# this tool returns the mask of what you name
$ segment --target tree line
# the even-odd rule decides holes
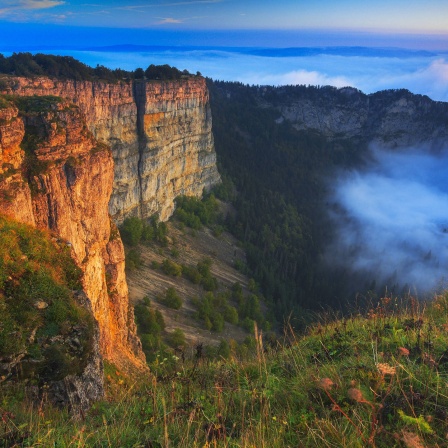
[[[7,57],[0,53],[0,73],[5,74],[24,77],[43,76],[47,76],[65,80],[67,79],[92,81],[95,80],[100,80],[113,83],[124,80],[138,79],[159,80],[174,80],[192,76],[187,70],[180,71],[180,70],[167,64],[163,65],[158,65],[150,64],[146,70],[139,68],[133,71],[129,71],[118,68],[116,69],[111,69],[99,64],[95,67],[91,67],[70,56],[61,56],[38,53],[34,55],[28,52],[19,52]],[[197,75],[201,75],[198,71]]]

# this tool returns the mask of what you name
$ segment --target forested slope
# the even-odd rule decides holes
[[[210,84],[214,134],[220,172],[224,178],[224,185],[230,190],[228,183],[232,183],[238,192],[234,201],[238,212],[234,220],[229,220],[230,227],[245,244],[249,265],[267,297],[274,301],[278,319],[293,309],[319,307],[323,305],[338,305],[339,297],[334,295],[334,283],[328,275],[324,278],[318,267],[319,256],[322,246],[331,234],[323,208],[325,177],[338,165],[357,162],[362,151],[356,151],[351,140],[332,142],[318,133],[310,131],[297,131],[289,121],[279,120],[279,114],[274,108],[262,107],[259,101],[259,88],[245,86],[235,83],[215,83]]]

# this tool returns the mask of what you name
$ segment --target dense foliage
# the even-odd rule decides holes
[[[159,296],[158,299],[161,303],[168,307],[173,309],[178,310],[182,307],[183,302],[181,297],[179,295],[174,287],[168,287],[164,294]]]
[[[192,303],[196,310],[195,316],[203,325],[208,330],[219,332],[223,331],[225,322],[235,325],[239,325],[249,333],[254,332],[254,325],[257,324],[259,328],[269,331],[271,327],[271,323],[266,318],[262,312],[261,304],[264,300],[263,297],[252,292],[244,296],[242,286],[237,282],[228,290],[216,293],[208,292],[199,297],[193,297]],[[234,303],[237,307],[233,306]]]
[[[130,72],[119,69],[112,70],[98,64],[94,69],[70,56],[60,56],[43,54],[19,53],[13,53],[10,57],[6,57],[0,54],[0,73],[26,77],[39,76],[46,76],[55,77],[61,79],[88,80],[100,79],[110,82],[115,82],[120,79],[132,76],[132,72]]]
[[[185,76],[191,76],[187,70],[180,71],[176,67],[172,67],[167,64],[163,65],[157,65],[151,64],[144,72],[146,79],[151,80],[171,80],[180,79]]]
[[[161,357],[167,361],[169,356],[170,362],[166,364],[173,364],[172,348],[178,348],[186,345],[186,340],[185,335],[182,330],[176,328],[171,332],[165,331],[166,326],[164,318],[160,311],[151,306],[150,298],[146,297],[134,307],[135,320],[137,325],[138,334],[142,344],[142,348],[145,354],[147,362],[154,371],[154,363],[158,366]],[[182,305],[182,300],[174,288],[168,288],[164,295],[158,299],[167,306],[174,309],[179,309]]]
[[[142,302],[136,305],[134,309],[135,319],[138,329],[138,334],[142,343],[142,347],[148,362],[154,361],[157,352],[163,349],[164,345],[162,341],[162,334],[165,328],[165,322],[163,316],[159,310],[152,308],[149,299],[145,298]]]
[[[136,247],[140,242],[147,243],[154,241],[158,242],[162,244],[166,244],[167,227],[165,222],[160,222],[157,213],[147,220],[143,220],[137,217],[127,217],[119,228],[122,239],[125,245]]]
[[[167,228],[166,223],[160,222],[157,213],[147,220],[143,220],[135,216],[126,218],[119,228],[122,240],[125,245],[126,263],[126,270],[129,271],[141,267],[142,263],[141,251],[138,246],[140,243],[145,244],[157,243],[164,246],[167,244]]]
[[[199,230],[203,225],[207,226],[215,223],[217,218],[217,213],[218,205],[215,196],[212,194],[206,194],[202,200],[199,198],[188,196],[179,196],[175,198],[176,209],[174,215],[175,218],[189,227]]]
[[[281,101],[281,91],[272,87],[245,86],[239,83],[209,82],[212,112],[214,119],[214,134],[219,170],[224,179],[223,185],[214,192],[220,197],[233,199],[238,214],[229,217],[227,223],[232,232],[244,243],[249,267],[268,299],[274,300],[277,317],[280,321],[293,310],[302,315],[301,308],[313,308],[328,305],[339,307],[341,300],[345,299],[344,290],[337,273],[319,271],[319,259],[323,246],[331,237],[331,230],[324,210],[325,176],[338,166],[359,161],[361,150],[355,151],[354,143],[348,140],[328,141],[322,136],[313,132],[298,131],[287,121],[278,120],[279,115],[275,108],[262,106],[263,99],[269,98],[271,105]],[[299,91],[301,95],[313,96],[320,92],[318,88],[304,87]]]

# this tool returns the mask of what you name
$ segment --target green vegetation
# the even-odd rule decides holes
[[[213,293],[209,292],[200,298],[193,298],[192,302],[196,309],[196,318],[203,322],[205,329],[217,332],[222,332],[224,327],[224,321],[223,308],[228,305],[225,298],[222,294],[215,296]]]
[[[167,238],[167,227],[165,222],[159,222],[159,218],[157,214],[155,214],[148,220],[143,220],[137,217],[129,217],[124,220],[123,224],[119,227],[121,236],[124,243],[129,246],[136,246],[141,242],[145,243],[156,242],[166,246]]]
[[[212,276],[210,269],[212,265],[212,260],[209,258],[204,258],[197,263],[197,269],[201,276],[200,284],[201,284],[203,288],[207,291],[215,291],[218,287],[218,282],[216,278]]]
[[[146,358],[148,364],[153,372],[164,372],[168,368],[174,368],[177,357],[172,354],[172,348],[179,350],[183,353],[186,346],[186,338],[184,332],[177,328],[170,332],[165,331],[165,322],[162,313],[158,310],[151,307],[151,303],[148,297],[145,297],[134,309],[138,332]],[[168,288],[164,296],[158,299],[163,303],[170,308],[179,309],[183,303],[174,288]]]
[[[70,290],[81,289],[81,277],[82,273],[71,258],[70,249],[64,241],[53,243],[49,234],[0,216],[0,311],[1,315],[0,328],[0,356],[5,364],[1,367],[6,370],[0,373],[0,382],[6,379],[27,379],[41,386],[47,381],[61,379],[69,372],[75,374],[81,372],[87,361],[93,341],[93,319],[90,312],[78,304]],[[75,347],[68,342],[76,336],[79,346]]]
[[[192,283],[194,284],[198,284],[202,281],[202,276],[198,269],[194,266],[182,265],[182,275]]]
[[[127,271],[131,271],[135,269],[137,269],[141,267],[143,263],[141,255],[141,252],[136,248],[132,248],[125,251],[125,266]]]
[[[152,267],[156,269],[160,268],[164,274],[174,277],[178,277],[182,276],[194,284],[199,284],[207,291],[215,291],[218,287],[218,280],[211,273],[210,269],[213,261],[209,258],[205,258],[199,261],[196,266],[191,266],[177,263],[165,257],[160,266],[157,262],[152,262]]]
[[[183,331],[177,328],[172,332],[168,334],[167,339],[169,345],[174,348],[178,348],[185,347],[186,345],[186,340],[185,335]]]
[[[54,110],[57,105],[58,104],[63,102],[63,99],[59,97],[50,95],[46,96],[14,96],[6,96],[15,103],[21,113],[28,116],[30,115],[32,116],[39,113]]]
[[[1,95],[0,98],[0,109],[5,109],[11,106],[11,102],[3,95]]]
[[[182,306],[183,301],[179,295],[174,287],[170,287],[166,290],[164,295],[158,298],[159,302],[170,308],[177,310],[179,310]]]
[[[217,219],[217,213],[218,205],[215,197],[212,193],[205,196],[202,200],[198,198],[185,196],[179,196],[175,199],[176,209],[174,215],[176,219],[189,227],[197,230],[201,229],[203,225],[207,226],[215,223]]]
[[[165,223],[159,221],[157,214],[152,216],[149,220],[143,220],[137,217],[129,217],[125,219],[123,223],[119,228],[123,243],[125,244],[126,268],[128,270],[138,269],[142,264],[141,251],[137,246],[141,243],[145,244],[158,243],[164,246],[167,244],[167,227]]]
[[[182,265],[182,275],[194,284],[200,284],[207,291],[215,291],[218,287],[218,280],[211,273],[210,269],[212,265],[212,260],[207,257],[198,262],[196,267],[190,266]]]
[[[163,272],[167,275],[175,277],[180,277],[182,274],[182,266],[168,259],[164,259],[161,265],[161,268]]]
[[[355,315],[349,318],[333,321],[326,315],[303,336],[287,334],[284,344],[276,343],[273,347],[258,331],[245,345],[245,355],[233,342],[220,344],[213,352],[223,354],[219,360],[206,359],[207,347],[197,346],[193,355],[182,358],[170,353],[155,357],[150,366],[158,375],[132,381],[112,366],[106,364],[107,399],[96,403],[83,420],[77,423],[64,413],[56,412],[43,401],[34,408],[24,395],[14,397],[0,390],[3,424],[0,428],[0,438],[8,446],[49,446],[112,447],[116,446],[191,447],[361,447],[401,447],[446,446],[446,423],[448,416],[448,387],[446,379],[448,368],[447,345],[448,295],[436,297],[432,304],[422,305],[412,299],[405,304],[386,297],[365,316]]]
[[[6,57],[0,54],[0,73],[26,77],[41,76],[46,76],[53,77],[64,80],[68,79],[94,81],[98,80],[113,83],[135,79],[162,80],[174,80],[194,76],[186,70],[181,71],[174,67],[167,65],[157,65],[151,64],[145,71],[141,68],[138,68],[134,71],[127,71],[120,69],[116,69],[112,70],[102,65],[98,65],[93,68],[77,60],[70,56],[60,56],[43,54],[39,53],[34,55],[30,53],[13,53],[10,57]],[[7,80],[0,84],[0,90],[7,87]]]
[[[69,56],[59,56],[42,54],[20,53],[14,53],[9,57],[5,57],[0,53],[0,73],[11,74],[17,76],[31,77],[36,76],[47,76],[61,79],[88,80],[102,80],[110,82],[116,82],[124,78],[131,78],[133,73],[119,69],[111,70],[103,66],[99,65],[93,68]]]
[[[222,332],[224,327],[224,321],[228,322],[235,325],[240,324],[247,332],[252,333],[256,322],[261,329],[269,330],[271,326],[261,312],[260,297],[253,293],[244,296],[240,283],[235,283],[231,291],[216,293],[208,292],[201,297],[193,298],[192,302],[196,310],[196,318],[201,321],[206,329],[218,332]],[[238,303],[238,309],[234,307],[231,303]]]
[[[151,308],[149,299],[144,299],[142,303],[136,305],[134,309],[135,318],[138,330],[138,334],[141,340],[144,353],[148,362],[154,361],[157,352],[163,349],[164,345],[162,341],[162,334],[165,328],[165,324],[163,316],[160,311]]]
[[[158,65],[150,64],[144,73],[146,79],[151,80],[171,80],[180,79],[184,77],[190,77],[191,75],[187,70],[179,71],[176,67],[172,67],[167,64],[163,65]]]
[[[123,242],[131,246],[136,246],[141,241],[142,237],[144,224],[142,220],[137,217],[127,217],[121,226],[120,230]]]

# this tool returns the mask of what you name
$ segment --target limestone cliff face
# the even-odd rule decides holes
[[[8,92],[20,95],[54,95],[66,98],[78,106],[85,116],[88,128],[98,141],[106,143],[111,147],[115,165],[114,184],[109,209],[114,220],[119,223],[127,216],[137,215],[141,217],[147,217],[157,212],[162,220],[169,218],[174,209],[174,198],[180,194],[200,196],[204,188],[208,188],[220,181],[216,166],[216,159],[211,128],[212,124],[207,87],[203,78],[194,77],[173,81],[140,81],[111,84],[100,82],[52,80],[44,77],[31,79],[25,78],[11,78]]]
[[[136,172],[140,175],[136,181],[136,189],[140,189],[140,215],[146,217],[158,212],[162,221],[168,219],[174,210],[173,198],[182,194],[200,197],[204,188],[208,189],[219,181],[213,142],[211,113],[209,105],[208,92],[203,79],[186,79],[186,80],[167,82],[149,82],[136,85],[136,98],[139,111],[138,131],[140,139],[140,156]],[[111,202],[112,215],[118,215],[120,203],[118,197]]]
[[[314,130],[331,139],[353,138],[391,148],[430,144],[435,149],[445,146],[448,138],[446,124],[448,120],[448,108],[446,103],[433,101],[425,96],[413,94],[406,90],[389,90],[367,95],[354,88],[337,89],[329,86],[320,88],[299,86],[295,87],[288,86],[276,88],[260,88],[256,95],[261,107],[277,109],[279,116],[278,121],[287,120],[299,130]]]
[[[84,272],[83,282],[84,290],[92,305],[93,313],[99,324],[101,354],[121,366],[144,367],[144,358],[135,331],[133,316],[129,308],[124,270],[124,250],[118,234],[109,217],[108,205],[113,183],[113,160],[109,147],[97,142],[88,130],[79,107],[57,98],[23,97],[14,101],[19,107],[12,104],[0,110],[0,212],[36,226],[53,230],[71,246],[74,259]]]
[[[124,269],[124,249],[115,224],[132,215],[147,217],[157,212],[164,221],[174,211],[174,198],[180,194],[201,195],[203,190],[219,182],[212,136],[208,93],[204,78],[192,77],[176,81],[147,82],[142,80],[112,84],[101,82],[10,77],[5,80],[8,86],[5,91],[17,98],[6,107],[0,107],[0,211],[30,224],[52,229],[71,244],[74,257],[84,273],[84,287],[100,329],[100,348],[103,355],[120,366],[143,366],[144,357],[138,340],[132,311],[129,306]]]
[[[14,217],[18,220],[35,226],[35,221],[31,198],[31,191],[29,185],[23,178],[21,168],[25,158],[24,152],[20,147],[25,133],[23,121],[18,118],[18,108],[11,104],[6,108],[0,109],[0,210],[4,213]]]

